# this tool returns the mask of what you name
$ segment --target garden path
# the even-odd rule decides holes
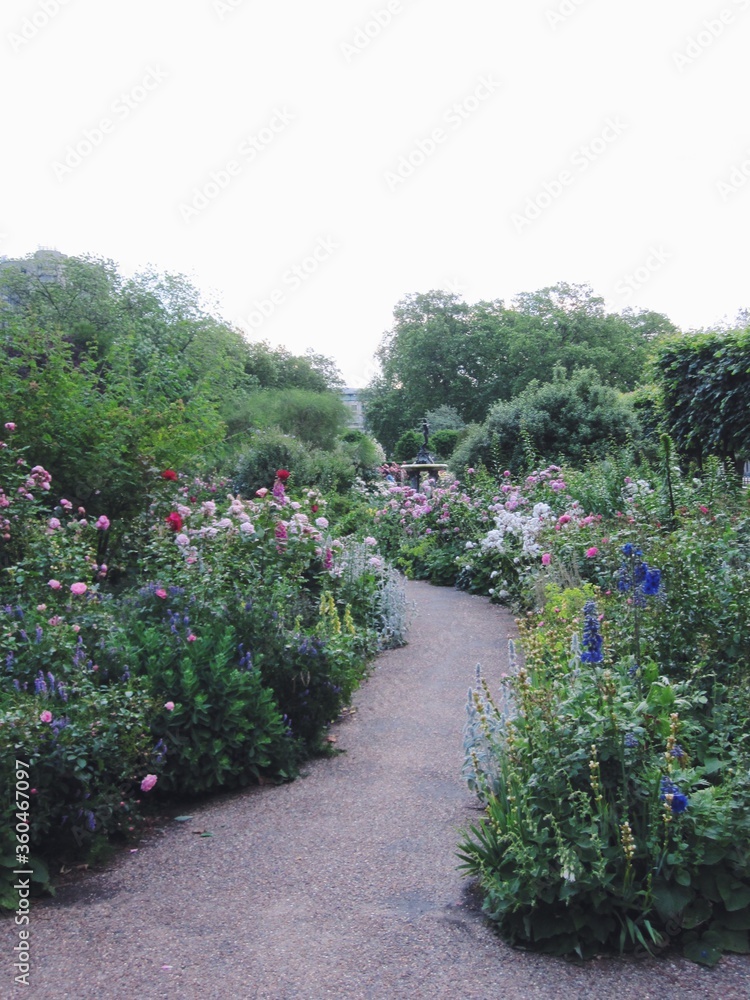
[[[193,810],[190,822],[165,821],[164,832],[150,835],[135,853],[121,855],[108,871],[91,874],[32,908],[32,987],[12,989],[11,954],[17,936],[10,920],[0,926],[6,957],[0,995],[84,1000],[176,998],[183,1000],[320,1000],[334,998],[462,1000],[564,998],[635,1000],[746,1000],[750,995],[750,964],[746,958],[727,957],[711,972],[676,958],[605,960],[579,965],[510,949],[491,932],[455,864],[459,828],[481,815],[461,779],[464,703],[478,661],[494,686],[506,662],[506,636],[514,630],[513,616],[484,599],[422,583],[408,583],[408,597],[417,605],[408,646],[379,656],[372,676],[355,697],[356,710],[333,728],[342,755],[313,762],[304,778],[283,787],[263,787],[217,798]]]

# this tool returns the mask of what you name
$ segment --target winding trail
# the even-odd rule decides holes
[[[604,960],[579,965],[510,949],[485,924],[476,901],[456,869],[457,830],[481,814],[460,777],[465,696],[479,661],[493,687],[506,662],[506,638],[515,629],[511,615],[481,598],[420,583],[408,583],[408,597],[417,604],[408,647],[379,656],[372,676],[355,697],[356,710],[333,728],[343,754],[311,764],[305,778],[283,787],[262,787],[220,797],[192,811],[191,822],[172,822],[142,843],[137,853],[121,855],[109,871],[88,875],[52,900],[35,902],[32,912],[32,986],[13,985],[12,949],[18,938],[10,920],[0,923],[3,957],[0,997],[222,1000],[321,1000],[331,998],[390,1000],[582,998],[589,1000],[746,1000],[750,995],[750,959],[727,956],[712,972],[676,958]]]

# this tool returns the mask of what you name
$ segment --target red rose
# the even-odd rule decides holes
[[[173,531],[177,532],[181,531],[183,524],[182,519],[178,512],[171,512],[165,519],[166,522]]]
[[[178,478],[177,474],[174,470],[166,469],[161,474],[161,478],[172,481],[176,481]]]
[[[276,471],[276,478],[285,483],[288,479],[290,474],[286,469],[281,469]]]

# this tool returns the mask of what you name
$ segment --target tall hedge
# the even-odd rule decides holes
[[[668,339],[658,347],[655,357],[655,377],[662,391],[665,426],[683,456],[701,461],[710,454],[733,463],[740,473],[744,459],[750,458],[750,328],[726,332],[701,333]]]

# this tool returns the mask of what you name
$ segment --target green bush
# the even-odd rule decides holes
[[[431,436],[430,441],[430,445],[436,456],[443,459],[450,458],[458,443],[462,436],[462,432],[458,430],[448,429],[438,431]]]
[[[750,756],[742,706],[726,704],[717,688],[709,694],[689,682],[671,682],[652,660],[628,658],[611,662],[603,645],[597,609],[591,601],[584,607],[583,640],[576,633],[570,659],[559,651],[561,623],[530,619],[521,636],[527,658],[520,670],[513,660],[505,696],[495,697],[482,678],[470,694],[466,744],[466,777],[486,806],[486,817],[468,830],[460,849],[464,870],[477,877],[485,896],[484,910],[512,942],[557,954],[593,955],[601,951],[645,947],[654,952],[676,942],[691,959],[713,966],[723,951],[750,952],[750,861],[746,848],[750,834],[750,794],[747,781]]]
[[[274,482],[276,471],[282,468],[297,476],[297,469],[306,461],[306,450],[302,443],[295,438],[276,429],[270,429],[261,433],[256,431],[250,445],[237,461],[233,482],[233,490],[251,498],[260,488],[270,489]]]
[[[168,620],[179,623],[179,633],[171,635],[167,628],[146,627],[137,637],[141,650],[138,669],[144,674],[154,702],[160,706],[150,726],[154,737],[163,747],[165,758],[160,784],[163,789],[189,795],[246,785],[264,775],[282,780],[294,777],[299,753],[291,741],[272,692],[261,675],[239,649],[233,628],[221,622],[200,628],[200,637],[184,636],[186,616],[174,611]]]
[[[423,443],[423,436],[416,431],[410,430],[401,435],[394,446],[393,457],[396,462],[412,462],[416,457],[419,450]]]

